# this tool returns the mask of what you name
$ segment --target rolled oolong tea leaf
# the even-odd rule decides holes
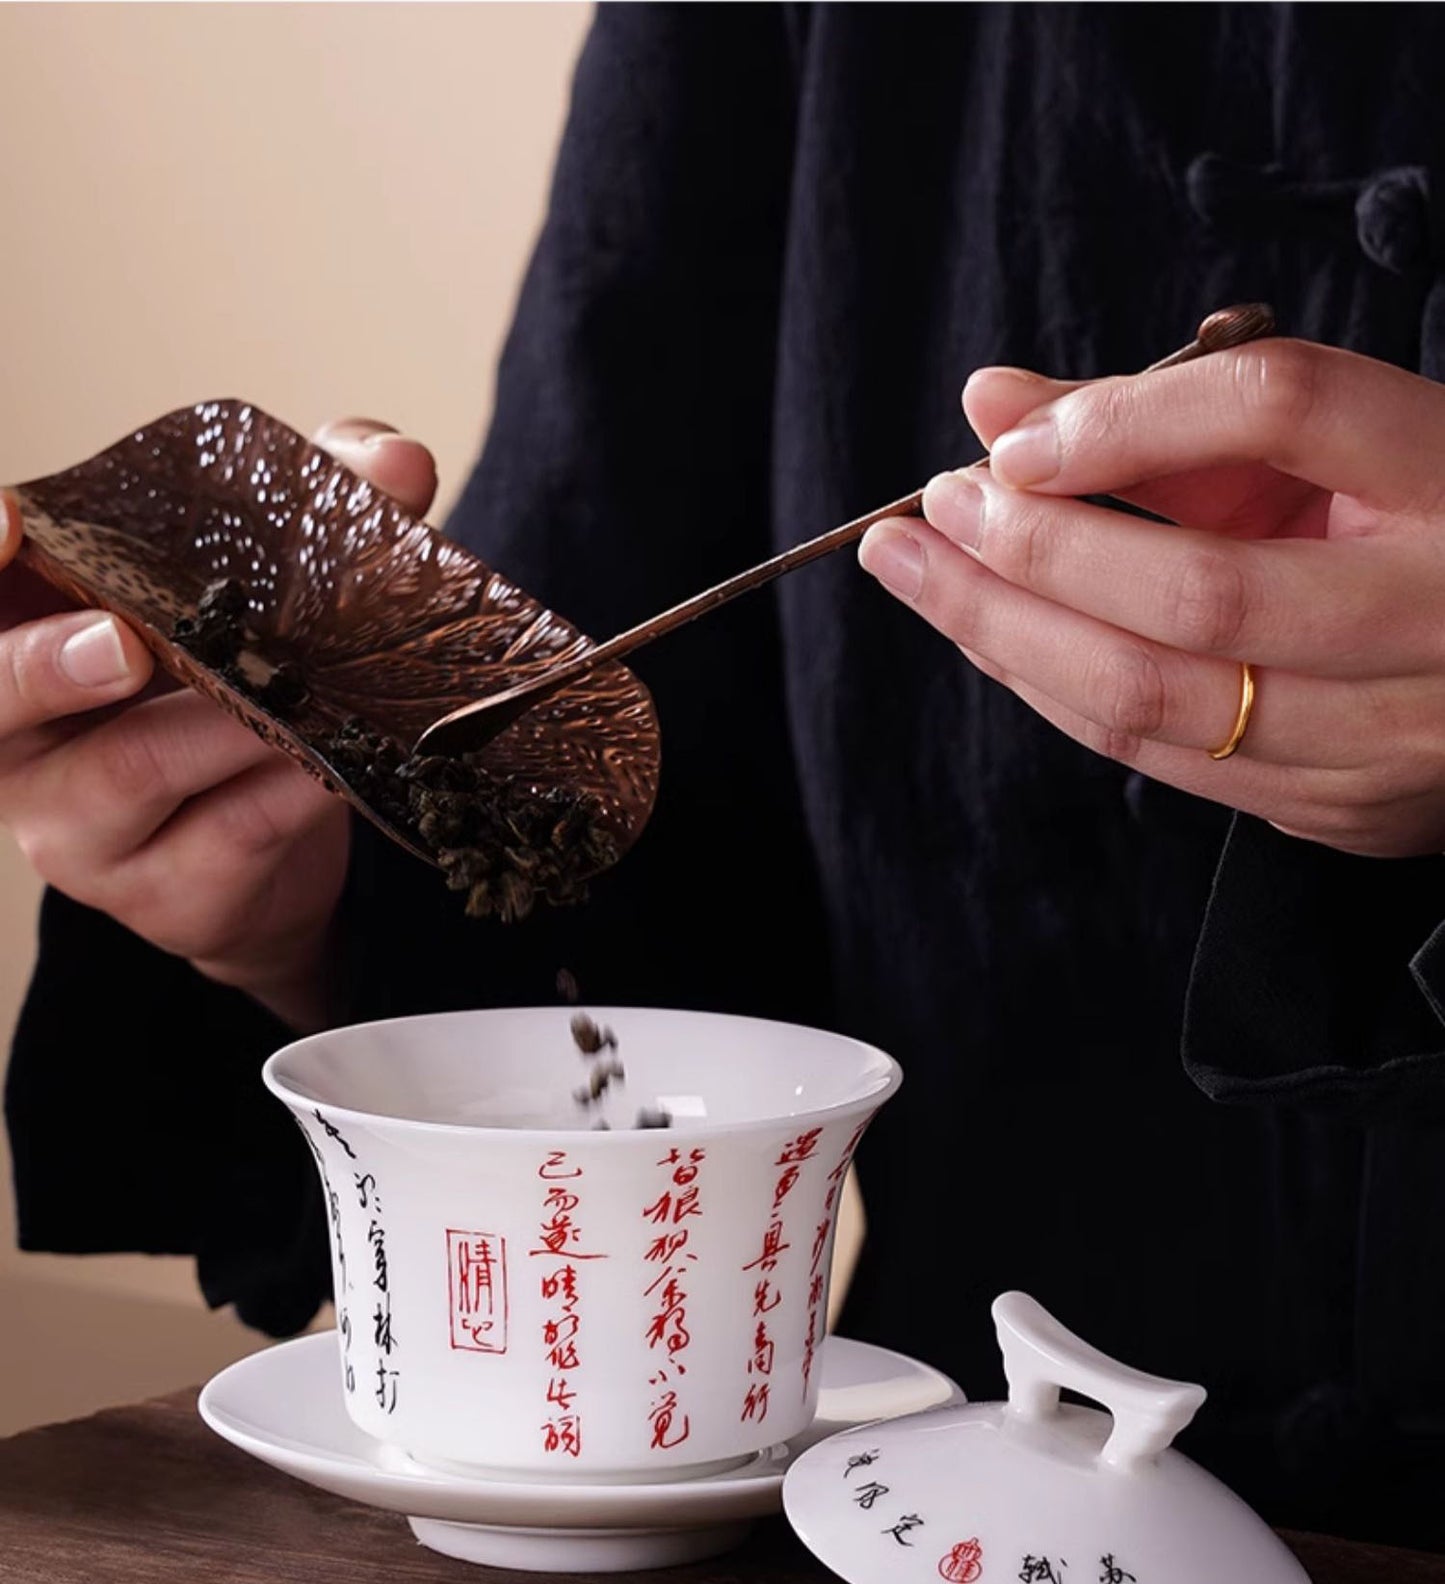
[[[571,1031],[574,1043],[584,1056],[596,1056],[606,1049],[617,1050],[618,1042],[615,1034],[610,1028],[600,1027],[586,1012],[578,1012],[571,1021]]]
[[[574,1098],[584,1106],[595,1104],[609,1085],[613,1078],[625,1079],[625,1071],[621,1064],[613,1060],[597,1061],[593,1066],[587,1083],[574,1092]]]
[[[587,897],[584,875],[609,866],[618,858],[616,839],[602,824],[600,802],[592,796],[555,787],[542,789],[494,775],[475,756],[405,756],[399,746],[357,721],[349,721],[327,743],[327,755],[336,770],[365,798],[434,855],[450,889],[467,892],[466,914],[511,922],[526,916],[540,897],[554,905],[574,905]]]
[[[592,796],[555,787],[542,789],[499,778],[483,767],[477,755],[459,758],[426,757],[407,760],[397,773],[409,788],[411,813],[422,841],[434,852],[451,889],[468,892],[467,913],[477,918],[493,913],[505,921],[526,916],[539,896],[554,905],[573,905],[587,896],[583,875],[611,866],[619,856],[616,838],[603,826],[601,803]]]
[[[586,1012],[579,1012],[572,1018],[570,1027],[574,1044],[582,1055],[592,1061],[592,1067],[587,1084],[574,1092],[574,1098],[584,1106],[596,1103],[613,1078],[625,1079],[625,1070],[615,1055],[601,1059],[603,1051],[616,1052],[618,1045],[617,1037],[610,1028],[601,1027]]]
[[[404,829],[412,829],[409,792],[398,774],[405,757],[396,743],[369,729],[362,721],[349,720],[326,743],[326,757],[336,771],[367,801],[373,803],[389,821]]]
[[[252,637],[245,620],[249,602],[246,586],[234,577],[210,582],[198,600],[195,616],[179,618],[172,626],[170,637],[205,664],[218,671],[231,686],[249,695],[263,708],[280,719],[285,719],[305,702],[309,694],[302,669],[290,659],[277,664],[263,683],[257,684],[245,674],[239,662]]]
[[[295,661],[283,661],[274,669],[269,678],[256,692],[257,702],[272,714],[285,719],[307,701],[309,693],[302,668]]]
[[[483,767],[477,756],[404,756],[398,745],[355,719],[344,724],[326,746],[333,766],[361,796],[434,855],[450,889],[467,892],[466,914],[509,922],[526,917],[539,897],[559,906],[585,900],[583,875],[610,866],[619,856],[616,839],[601,823],[601,804],[592,796],[555,787],[541,789],[497,776]],[[208,583],[198,601],[195,616],[177,619],[170,636],[266,709],[283,718],[307,699],[305,675],[295,661],[281,661],[259,686],[245,675],[239,662],[250,638],[245,619],[249,601],[245,585],[234,577]],[[592,1052],[617,1045],[608,1030]]]
[[[572,1017],[570,1028],[574,1044],[580,1053],[592,1063],[588,1082],[574,1092],[574,1099],[584,1108],[596,1104],[614,1078],[625,1080],[625,1070],[615,1054],[620,1044],[612,1028],[599,1025],[588,1013],[580,1011]],[[640,1108],[635,1125],[637,1129],[669,1128],[672,1124],[671,1114],[662,1106]],[[578,992],[575,978],[565,969],[557,977],[558,991],[575,1004]],[[603,1117],[593,1123],[594,1130],[611,1130],[611,1124]]]
[[[655,1109],[644,1108],[639,1111],[635,1126],[639,1130],[670,1128],[672,1124],[672,1117],[665,1109],[660,1107]],[[604,1118],[599,1118],[593,1124],[593,1131],[611,1131],[611,1124]]]
[[[171,634],[173,639],[207,665],[230,674],[246,643],[245,615],[248,601],[245,587],[237,578],[226,578],[208,584],[199,599],[194,617],[181,617],[174,623]]]

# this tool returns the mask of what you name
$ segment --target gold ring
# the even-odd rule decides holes
[[[1239,746],[1248,727],[1255,699],[1255,683],[1252,668],[1248,662],[1241,662],[1240,696],[1237,717],[1232,731],[1228,739],[1220,748],[1208,751],[1211,759],[1218,761],[1226,759],[1232,755]]]

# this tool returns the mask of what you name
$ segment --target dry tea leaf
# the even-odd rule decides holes
[[[602,1052],[616,1053],[619,1043],[613,1029],[599,1025],[588,1013],[579,1011],[573,1017],[570,1024],[573,1041],[579,1052],[591,1062],[588,1081],[573,1093],[575,1101],[584,1108],[596,1104],[614,1079],[625,1080],[625,1070],[616,1055],[604,1056]],[[673,1118],[665,1108],[658,1106],[639,1110],[635,1124],[638,1129],[669,1128]],[[578,997],[577,982],[565,968],[557,976],[558,991],[569,1001],[575,1002]],[[600,1117],[593,1125],[594,1130],[610,1130],[611,1124]]]
[[[498,779],[487,772],[478,754],[459,758],[404,756],[397,745],[352,720],[327,743],[330,760],[396,825],[425,848],[444,871],[450,889],[467,891],[467,915],[480,918],[495,914],[504,924],[526,916],[539,897],[561,906],[586,899],[585,877],[616,861],[616,843],[602,826],[597,800],[556,787],[541,790]],[[250,603],[239,579],[225,579],[207,586],[193,618],[181,618],[171,628],[174,640],[221,673],[230,685],[284,720],[309,696],[299,664],[285,661],[257,686],[240,661],[254,637],[245,618]]]
[[[611,1029],[600,1027],[588,1014],[579,1012],[571,1020],[571,1032],[574,1043],[584,1056],[595,1056],[605,1049],[615,1050],[619,1042]]]

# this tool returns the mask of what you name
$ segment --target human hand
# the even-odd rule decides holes
[[[938,476],[924,492],[925,520],[891,520],[873,527],[860,548],[861,563],[1003,685],[1073,738],[1158,780],[1264,818],[1287,833],[1360,855],[1397,856],[1445,851],[1445,388],[1371,359],[1308,343],[1272,339],[1144,375],[1070,385],[1002,367],[976,372],[964,391],[965,413],[991,453],[989,467]],[[1256,705],[1238,752],[1222,761],[1208,755],[1228,740],[1239,709],[1242,661],[1256,672]],[[1109,493],[1183,526],[1163,525],[1068,498]]]
[[[296,1028],[309,1031],[325,1021],[325,968],[330,930],[348,859],[349,821],[346,806],[289,759],[193,690],[157,686],[150,656],[136,635],[115,617],[72,608],[27,569],[10,566],[22,540],[18,505],[0,493],[0,819],[43,880],[85,905],[104,911],[159,948],[188,959],[210,978],[246,991]],[[348,420],[323,427],[314,441],[418,515],[429,509],[436,487],[434,462],[423,446],[369,421]]]

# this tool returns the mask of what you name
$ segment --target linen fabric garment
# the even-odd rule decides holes
[[[346,1018],[552,1001],[557,968],[572,968],[588,1001],[695,1007],[801,1019],[879,1043],[907,1073],[859,1158],[870,1234],[842,1328],[944,1367],[977,1399],[1003,1391],[988,1304],[1003,1289],[1024,1288],[1097,1345],[1143,1368],[1207,1384],[1211,1398],[1182,1444],[1278,1523],[1445,1546],[1445,1139],[1442,1134],[1445,864],[1342,858],[1141,778],[1058,735],[840,554],[637,656],[664,723],[663,789],[650,831],[584,907],[510,927],[469,923],[435,874],[359,826],[341,923]],[[502,361],[490,438],[448,530],[597,637],[978,456],[957,397],[972,368],[1003,361],[1073,378],[1134,370],[1187,340],[1205,313],[1236,300],[1274,303],[1284,329],[1438,375],[1445,360],[1440,8],[1383,6],[606,6],[582,55],[549,210]],[[329,1290],[320,1199],[301,1140],[256,1073],[288,1031],[98,915],[52,894],[43,905],[41,961],[16,1039],[7,1088],[25,1248],[194,1253],[207,1297],[277,1335],[304,1325]]]

